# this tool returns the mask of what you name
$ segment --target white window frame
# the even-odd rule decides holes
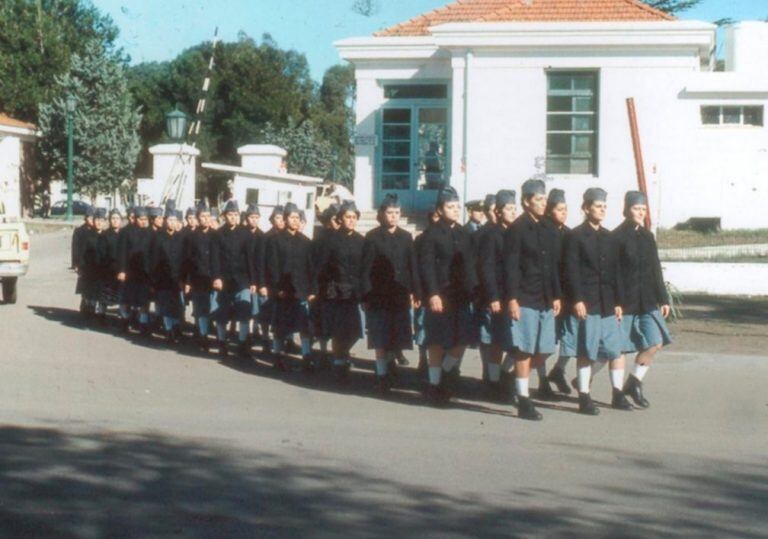
[[[748,105],[710,104],[704,104],[700,106],[699,114],[701,126],[707,128],[724,128],[733,127],[756,128],[763,128],[765,125],[765,106],[760,104]],[[745,109],[754,109],[752,108],[762,109],[762,123],[759,125],[744,123],[745,114],[744,113]],[[704,110],[711,108],[719,108],[719,118],[718,123],[714,124],[704,123]],[[739,123],[724,123],[724,109],[731,109],[729,108],[739,109]]]

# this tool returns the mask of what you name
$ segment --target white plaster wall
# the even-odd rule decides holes
[[[702,292],[717,295],[749,295],[768,296],[768,264],[721,263],[666,262],[662,264],[665,280],[672,284],[683,293],[698,293]]]
[[[20,182],[19,170],[21,155],[21,142],[19,138],[12,136],[0,137],[0,201],[4,207],[5,211],[4,215],[8,217],[20,217],[21,213]]]
[[[290,201],[297,205],[299,209],[304,210],[307,218],[307,224],[303,233],[311,237],[315,219],[314,214],[314,200],[315,186],[290,183],[280,183],[276,181],[236,175],[232,186],[233,196],[239,203],[241,210],[245,210],[247,189],[259,189],[258,205],[262,214],[259,226],[264,230],[268,230],[270,226],[268,219],[273,209],[278,203],[279,192],[286,191],[291,193]],[[307,204],[308,195],[312,195],[311,203]]]

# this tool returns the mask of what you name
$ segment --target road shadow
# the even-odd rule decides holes
[[[768,297],[755,298],[715,296],[687,294],[682,297],[682,309],[683,321],[689,320],[694,321],[705,321],[711,323],[742,324],[756,324],[763,325],[768,319]]]
[[[707,460],[678,471],[633,464],[631,454],[626,467],[642,471],[642,478],[619,488],[605,482],[605,473],[621,474],[612,452],[589,487],[574,491],[554,487],[518,488],[508,494],[482,495],[405,483],[371,473],[322,461],[304,465],[291,459],[291,451],[275,453],[230,448],[211,441],[179,438],[154,433],[68,432],[59,429],[1,426],[0,435],[0,536],[20,539],[35,537],[78,538],[176,538],[180,539],[278,537],[552,537],[763,537],[768,483],[768,467]],[[514,474],[515,463],[509,462],[507,472]]]

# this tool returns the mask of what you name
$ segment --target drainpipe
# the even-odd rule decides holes
[[[465,54],[464,84],[463,107],[463,130],[462,153],[462,161],[464,177],[463,194],[463,221],[467,221],[467,211],[466,207],[468,183],[468,165],[467,161],[468,149],[468,111],[469,83],[470,79],[469,74],[471,61],[473,57],[472,51],[467,50]]]

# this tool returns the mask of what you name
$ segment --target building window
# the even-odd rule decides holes
[[[306,195],[306,204],[305,208],[306,210],[310,210],[314,209],[314,197],[315,197],[314,193],[310,192],[309,191]]]
[[[447,99],[448,93],[448,88],[447,84],[386,84],[384,87],[384,94],[386,99]]]
[[[764,124],[764,106],[701,106],[701,119],[703,125],[732,125],[755,126],[762,127]]]
[[[598,101],[598,74],[594,72],[565,72],[553,71],[547,73],[547,127],[546,172],[556,174],[595,174],[597,169]]]
[[[283,206],[292,200],[292,192],[290,191],[278,191],[277,204],[278,205]]]
[[[246,191],[246,205],[255,204],[259,204],[259,189],[247,188]]]

